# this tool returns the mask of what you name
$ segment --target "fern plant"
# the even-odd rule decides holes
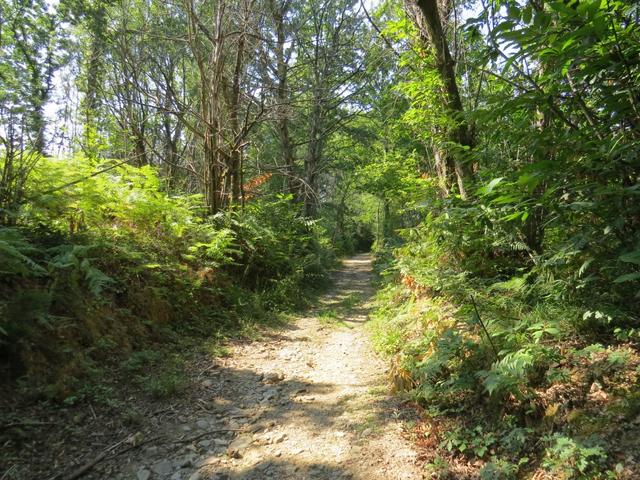
[[[46,274],[46,270],[31,257],[38,256],[42,256],[44,252],[27,241],[16,228],[0,227],[0,274],[9,276],[16,275],[24,277],[41,276]]]
[[[50,249],[52,256],[48,264],[49,270],[56,279],[56,281],[60,281],[62,273],[66,273],[73,284],[78,283],[85,286],[92,295],[99,297],[105,288],[115,283],[115,280],[94,266],[92,262],[95,258],[92,254],[93,251],[101,247],[98,245],[63,245]]]

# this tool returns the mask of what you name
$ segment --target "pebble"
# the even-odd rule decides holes
[[[250,446],[253,441],[252,436],[248,435],[240,435],[234,440],[229,445],[227,451],[229,457],[234,458],[241,458],[241,451],[245,449]]]
[[[188,480],[201,480],[202,476],[200,473],[201,472],[194,472],[189,478]]]
[[[196,422],[197,429],[198,428],[202,430],[206,430],[208,429],[210,425],[208,424],[210,423],[205,420],[201,419]]]
[[[277,383],[281,381],[285,378],[284,374],[280,373],[268,373],[263,376],[263,381],[266,383]]]
[[[208,388],[212,387],[213,383],[212,380],[207,379],[203,381],[202,380],[201,384],[204,388]]]
[[[141,468],[137,473],[136,476],[137,480],[147,480],[150,478],[151,474],[151,472],[145,468]]]
[[[187,455],[182,459],[177,462],[176,463],[179,469],[180,468],[187,468],[193,465],[193,462],[196,457],[196,455],[192,453]]]
[[[163,461],[153,465],[151,468],[153,472],[159,475],[168,475],[173,472],[173,467],[172,462],[168,461]]]
[[[273,443],[280,443],[284,441],[287,437],[286,433],[280,433],[273,437]]]
[[[278,389],[274,388],[273,388],[266,390],[262,395],[263,399],[267,400],[271,400],[276,398],[278,395]]]

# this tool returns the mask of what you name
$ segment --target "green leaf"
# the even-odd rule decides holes
[[[640,265],[640,250],[636,250],[636,251],[621,255],[619,258],[622,262],[636,264],[636,265]]]
[[[506,61],[501,73],[504,76],[511,66],[515,61],[517,58],[517,56],[515,55],[513,56],[508,58]]]
[[[497,185],[499,185],[504,179],[504,177],[500,177],[492,180],[486,185],[485,185],[478,189],[478,193],[481,195],[487,195],[491,193]]]
[[[505,216],[501,218],[501,220],[507,222],[519,219],[522,219],[522,221],[526,220],[528,214],[529,213],[525,212],[518,211],[511,214]]]
[[[640,279],[640,272],[635,272],[628,274],[622,275],[618,277],[614,280],[614,283],[621,283],[633,281]]]

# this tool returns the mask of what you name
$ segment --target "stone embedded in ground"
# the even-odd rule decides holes
[[[283,432],[278,434],[273,437],[273,443],[280,443],[287,439],[287,434]]]
[[[151,469],[153,472],[159,475],[168,475],[172,473],[173,471],[173,466],[172,462],[168,461],[164,461],[157,463],[152,466]]]
[[[250,432],[255,434],[259,432],[265,428],[264,425],[260,424],[253,424],[249,430]]]
[[[213,452],[208,452],[208,454],[201,458],[196,462],[196,467],[200,468],[204,467],[218,463],[219,459],[213,455],[215,455],[215,453]]]
[[[208,429],[210,427],[209,422],[203,419],[201,419],[196,422],[197,429],[198,428],[204,430]]]
[[[278,398],[277,397],[279,393],[278,389],[274,388],[271,388],[263,392],[262,396],[264,400],[272,400],[276,398]]]
[[[196,456],[194,453],[190,453],[183,458],[177,461],[176,464],[178,468],[187,468],[193,465],[194,459],[195,461]]]
[[[227,449],[227,453],[229,457],[234,458],[241,458],[243,451],[253,443],[253,439],[251,435],[241,435],[234,439],[231,443]]]
[[[137,471],[136,475],[136,479],[139,480],[147,480],[151,477],[151,472],[147,469],[146,468],[142,468]]]
[[[242,409],[235,407],[233,407],[228,411],[228,415],[232,418],[236,418],[245,417],[247,416],[247,412],[246,412]]]
[[[158,453],[159,449],[159,447],[154,445],[155,446],[150,446],[145,449],[145,454],[151,456],[155,455]]]
[[[274,373],[269,373],[264,375],[262,380],[266,383],[271,383],[271,384],[280,382],[281,381],[285,379],[284,374],[280,373],[278,373],[272,372]]]

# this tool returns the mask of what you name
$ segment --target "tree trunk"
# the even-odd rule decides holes
[[[305,160],[305,173],[304,198],[305,214],[309,217],[315,217],[317,213],[316,197],[317,187],[317,171],[320,161],[322,153],[321,123],[322,109],[320,94],[316,92],[314,95],[314,103],[312,111],[308,148]]]
[[[452,166],[456,176],[458,190],[462,198],[467,198],[466,185],[472,175],[471,169],[468,163],[464,161],[464,154],[462,150],[466,147],[473,148],[473,141],[468,124],[462,119],[463,109],[454,70],[454,63],[443,28],[438,6],[437,0],[417,0],[417,4],[423,14],[424,24],[430,44],[432,47],[437,68],[444,88],[445,104],[455,125],[449,135],[451,140],[460,145],[460,151],[454,152],[440,150],[439,155],[441,161]]]
[[[96,122],[96,118],[100,104],[98,89],[102,82],[102,73],[105,44],[106,14],[104,5],[101,2],[95,14],[90,31],[91,38],[88,61],[85,88],[85,97],[83,101],[82,109],[84,116],[84,149],[91,158],[96,157],[98,151],[96,143],[97,127]]]
[[[231,188],[231,203],[235,205],[240,203],[241,189],[241,174],[240,170],[242,163],[241,159],[242,151],[242,141],[244,136],[239,125],[239,114],[241,98],[240,84],[243,73],[245,44],[246,40],[244,34],[241,34],[238,41],[233,78],[233,83],[230,102],[230,122],[233,139],[233,143],[229,157],[228,174],[230,178]]]
[[[295,176],[295,158],[289,130],[289,106],[290,101],[288,91],[288,60],[285,55],[285,44],[287,39],[285,29],[285,18],[289,5],[289,1],[285,0],[277,8],[272,0],[271,4],[272,14],[276,29],[276,44],[275,48],[277,83],[276,92],[277,110],[277,129],[284,162],[286,188],[287,192],[295,196],[298,191],[298,186],[294,180]]]

